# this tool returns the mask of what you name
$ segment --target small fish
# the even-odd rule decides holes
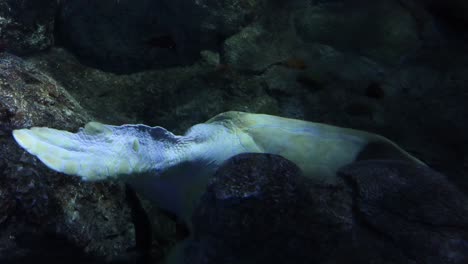
[[[307,68],[306,62],[302,59],[298,58],[290,58],[280,63],[285,67],[299,70],[303,70]]]
[[[154,48],[169,49],[173,49],[177,47],[176,43],[172,37],[172,36],[168,34],[169,35],[163,35],[151,38],[146,41],[146,45],[147,45]]]

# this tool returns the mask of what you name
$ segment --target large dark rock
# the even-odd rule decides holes
[[[366,0],[356,1],[320,1],[315,5],[306,6],[294,12],[294,26],[298,36],[306,42],[318,42],[330,45],[343,51],[350,51],[358,53],[385,63],[396,64],[420,47],[419,35],[416,21],[412,14],[397,1],[393,0],[370,1]]]
[[[110,71],[123,72],[144,69],[156,65],[170,66],[180,63],[182,58],[179,47],[183,33],[182,29],[173,32],[176,28],[171,28],[167,20],[172,15],[161,5],[161,1],[143,0],[135,1],[121,0],[87,1],[74,0],[61,2],[58,20],[59,41],[78,55],[83,61],[102,69]]]
[[[10,0],[0,1],[0,51],[7,50],[18,55],[22,55],[45,50],[54,44],[54,20],[58,1],[54,0],[26,0],[22,1]]]
[[[308,226],[304,212],[301,208],[304,204],[301,196],[308,192],[301,183],[301,173],[299,168],[291,162],[279,156],[273,155],[247,154],[237,156],[227,161],[218,171],[211,182],[193,218],[195,243],[188,247],[187,252],[186,263],[312,263],[317,258],[305,248],[317,248],[317,244],[303,229]]]
[[[2,52],[0,59],[0,263],[92,263],[109,258],[113,259],[126,254],[127,250],[135,246],[135,233],[131,215],[131,208],[126,200],[123,186],[117,183],[85,183],[76,178],[53,172],[18,146],[11,135],[13,129],[35,126],[47,126],[71,130],[75,129],[91,118],[67,92],[50,77],[17,57]]]
[[[191,63],[197,58],[202,49],[217,49],[223,39],[237,31],[251,19],[253,12],[257,5],[257,1],[241,1],[234,0],[212,1],[193,1],[179,0],[175,1],[157,0],[139,0],[135,1],[125,0],[117,1],[113,0],[89,1],[72,0],[61,2],[58,31],[63,44],[81,57],[85,61],[101,69],[117,72],[132,72],[154,67],[171,66]]]
[[[353,194],[353,212],[354,226],[352,234],[356,238],[355,243],[361,254],[360,259],[366,259],[367,264],[374,261],[392,260],[398,263],[464,263],[468,261],[468,199],[442,175],[426,167],[416,167],[402,162],[386,161],[372,161],[359,163],[343,168],[340,173]]]
[[[317,185],[303,177],[295,165],[279,156],[256,154],[244,154],[231,158],[218,170],[193,217],[194,236],[185,244],[185,263],[461,263],[468,261],[468,199],[442,175],[428,168],[395,161],[370,161],[355,163],[343,168],[339,173],[340,179],[336,185]]]

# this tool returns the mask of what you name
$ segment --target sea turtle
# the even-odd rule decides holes
[[[247,152],[278,154],[292,161],[301,168],[305,176],[321,182],[333,183],[336,179],[335,172],[341,167],[359,159],[386,158],[406,160],[416,164],[424,164],[386,138],[375,134],[357,130],[263,114],[256,114],[231,111],[217,115],[206,122],[192,126],[183,136],[177,136],[161,127],[150,127],[142,124],[115,126],[91,122],[75,133],[43,127],[37,127],[12,131],[14,138],[25,150],[36,156],[51,169],[71,175],[78,175],[84,180],[123,179],[145,196],[159,206],[176,214],[187,222],[210,177],[223,162],[234,155]]]

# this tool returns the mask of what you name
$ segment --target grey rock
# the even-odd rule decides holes
[[[14,140],[11,134],[12,129],[34,126],[48,126],[73,130],[82,125],[91,118],[68,93],[49,76],[31,65],[12,55],[3,52],[0,56],[0,178],[0,263],[31,263],[44,262],[51,263],[58,259],[71,263],[95,263],[92,261],[103,261],[107,258],[114,259],[126,254],[127,250],[135,246],[135,234],[131,216],[131,208],[126,200],[123,186],[116,183],[84,183],[74,178],[52,172],[37,160],[21,150]]]
[[[57,0],[27,0],[23,1],[7,0],[0,2],[0,51],[5,50],[18,55],[23,55],[45,50],[54,44],[54,20],[57,7]]]
[[[255,154],[243,154],[228,160],[216,173],[193,216],[194,236],[186,242],[184,251],[186,263],[458,263],[465,263],[468,258],[468,199],[442,175],[426,167],[413,165],[397,161],[363,161],[344,167],[339,171],[340,181],[333,185],[317,185],[305,179],[295,165],[279,156]]]
[[[18,128],[36,126],[42,126],[61,127],[73,130],[92,118],[67,91],[52,78],[32,65],[13,55],[6,53],[0,53],[0,60],[0,103],[0,119],[2,120],[0,128],[7,132]]]

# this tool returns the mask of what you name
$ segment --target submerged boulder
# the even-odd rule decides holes
[[[52,0],[26,0],[22,1],[10,0],[0,1],[0,52],[7,50],[18,55],[28,54],[44,50],[50,47],[54,44],[54,21],[58,1]]]
[[[357,1],[321,1],[314,5],[308,5],[294,11],[294,28],[299,38],[306,42],[317,42],[329,45],[343,51],[352,51],[384,63],[395,64],[399,63],[407,56],[419,48],[420,44],[419,33],[417,22],[410,12],[397,1],[391,0],[376,1],[361,0]]]
[[[279,156],[266,154],[241,154],[230,159],[220,168],[211,182],[193,218],[195,242],[188,246],[186,259],[190,259],[190,263],[314,263],[315,257],[307,248],[316,248],[315,240],[310,238],[308,233],[303,232],[308,225],[303,214],[307,211],[300,209],[304,204],[301,196],[307,194],[307,189],[300,183],[302,175],[299,168],[291,162]]]
[[[0,57],[0,211],[0,263],[93,263],[109,258],[113,259],[127,254],[127,250],[135,246],[135,233],[131,214],[132,210],[125,198],[125,193],[122,185],[110,182],[104,183],[86,183],[74,178],[56,173],[47,168],[35,158],[25,153],[16,143],[11,134],[13,129],[35,126],[46,126],[74,130],[91,118],[67,92],[50,77],[17,57],[1,52]]]
[[[342,168],[338,174],[340,179],[336,185],[318,185],[303,177],[295,165],[279,156],[260,154],[242,154],[230,159],[217,171],[193,217],[194,235],[187,243],[184,251],[186,263],[413,263],[465,263],[468,259],[468,199],[442,175],[428,168],[397,161],[362,161]]]
[[[83,61],[98,68],[119,73],[125,73],[139,71],[151,68],[190,64],[199,58],[200,51],[207,49],[217,49],[221,42],[227,37],[241,29],[251,19],[259,1],[248,1],[226,0],[221,1],[149,0],[132,1],[126,0],[117,1],[113,0],[91,1],[70,0],[61,2],[58,23],[58,31],[60,39],[65,46],[80,56]]]
[[[423,166],[415,167],[402,162],[390,161],[370,161],[353,164],[344,168],[339,173],[353,193],[353,217],[355,221],[355,226],[353,233],[358,239],[354,242],[361,254],[360,259],[366,258],[367,263],[374,261],[392,260],[398,263],[407,263],[413,261],[417,263],[464,263],[468,261],[468,199],[462,192],[449,182],[445,176]]]

